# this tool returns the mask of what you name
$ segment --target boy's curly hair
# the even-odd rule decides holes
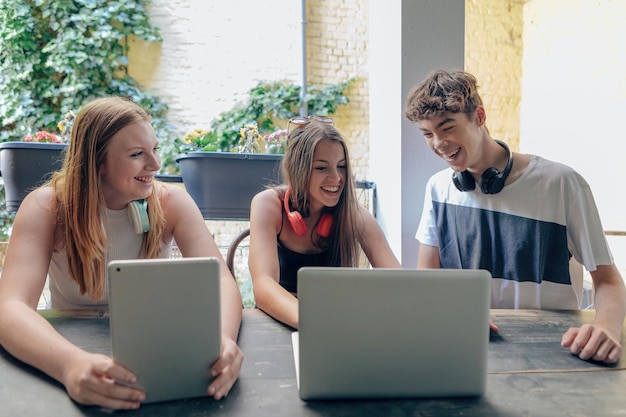
[[[468,115],[473,114],[477,107],[482,105],[482,100],[478,93],[478,88],[476,78],[467,72],[459,71],[448,72],[443,70],[438,70],[431,73],[411,91],[408,97],[405,115],[410,121],[415,122],[422,120],[429,120],[446,112],[457,113],[462,112]]]

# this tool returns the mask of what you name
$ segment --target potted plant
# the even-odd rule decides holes
[[[240,140],[237,146],[227,151],[219,151],[220,135],[212,130],[195,130],[187,134],[182,141],[178,141],[182,154],[177,157],[183,184],[198,206],[206,219],[247,220],[250,213],[250,202],[253,196],[269,184],[282,182],[280,171],[280,164],[282,153],[275,153],[283,147],[279,141],[287,135],[276,135],[272,138],[271,147],[264,143],[256,124],[246,124],[240,131]],[[263,153],[264,149],[272,153]]]
[[[271,133],[264,135],[261,140],[265,143],[265,153],[272,154],[283,154],[285,149],[285,145],[287,140],[287,135],[288,133],[286,129],[279,129]]]
[[[287,131],[276,126],[277,119],[284,121],[306,110],[309,114],[332,115],[340,105],[348,103],[348,98],[344,93],[354,79],[342,83],[325,85],[311,85],[304,92],[301,87],[288,82],[260,82],[248,92],[249,99],[234,106],[231,110],[220,113],[212,122],[210,130],[196,130],[175,141],[175,146],[181,154],[176,158],[184,185],[197,203],[206,219],[247,220],[249,216],[251,198],[268,184],[281,183],[280,163],[287,135]]]
[[[6,206],[7,211],[16,213],[22,201],[29,192],[48,181],[53,173],[61,168],[63,163],[64,152],[67,147],[67,140],[75,115],[70,110],[58,124],[61,135],[57,135],[46,131],[39,131],[32,135],[28,135],[21,141],[0,142],[0,174],[4,182]]]

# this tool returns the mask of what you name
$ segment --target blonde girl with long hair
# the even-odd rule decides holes
[[[108,301],[105,267],[110,260],[120,259],[168,257],[174,240],[185,257],[215,256],[221,260],[222,354],[209,371],[215,377],[206,392],[217,399],[226,396],[239,375],[243,356],[236,342],[242,316],[242,303],[239,291],[194,201],[182,188],[157,181],[154,176],[161,167],[157,140],[148,115],[143,109],[129,100],[118,97],[106,97],[89,102],[77,113],[62,169],[54,175],[49,183],[33,191],[25,198],[17,212],[0,281],[0,344],[15,357],[39,369],[63,384],[71,398],[79,403],[117,409],[136,409],[146,397],[144,393],[113,381],[132,382],[135,376],[108,356],[83,351],[61,335],[35,311],[48,275],[52,309],[107,309]],[[127,211],[135,205],[148,216],[129,216]]]
[[[249,262],[256,305],[272,317],[294,328],[298,328],[297,269],[304,266],[322,266],[355,267],[359,265],[359,256],[362,250],[373,267],[399,268],[400,264],[391,249],[379,224],[369,211],[359,204],[356,195],[347,145],[343,137],[334,126],[332,118],[316,116],[299,116],[288,121],[296,127],[289,133],[282,163],[282,173],[285,184],[263,190],[253,198],[251,205]]]

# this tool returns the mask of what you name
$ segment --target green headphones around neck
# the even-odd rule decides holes
[[[127,213],[134,230],[136,234],[141,234],[149,231],[150,229],[148,214],[147,209],[147,201],[145,198],[140,200],[135,200],[128,204],[127,209]]]

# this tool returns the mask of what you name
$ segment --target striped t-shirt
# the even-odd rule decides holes
[[[598,212],[588,183],[570,167],[531,155],[530,163],[521,176],[497,194],[484,195],[478,188],[470,192],[459,192],[453,184],[451,168],[433,175],[428,183],[422,216],[416,237],[423,244],[439,247],[441,268],[486,269],[493,275],[491,308],[572,309],[578,308],[578,298],[572,286],[569,270],[569,262],[571,255],[589,271],[594,271],[598,265],[613,264],[613,259],[605,237]]]

